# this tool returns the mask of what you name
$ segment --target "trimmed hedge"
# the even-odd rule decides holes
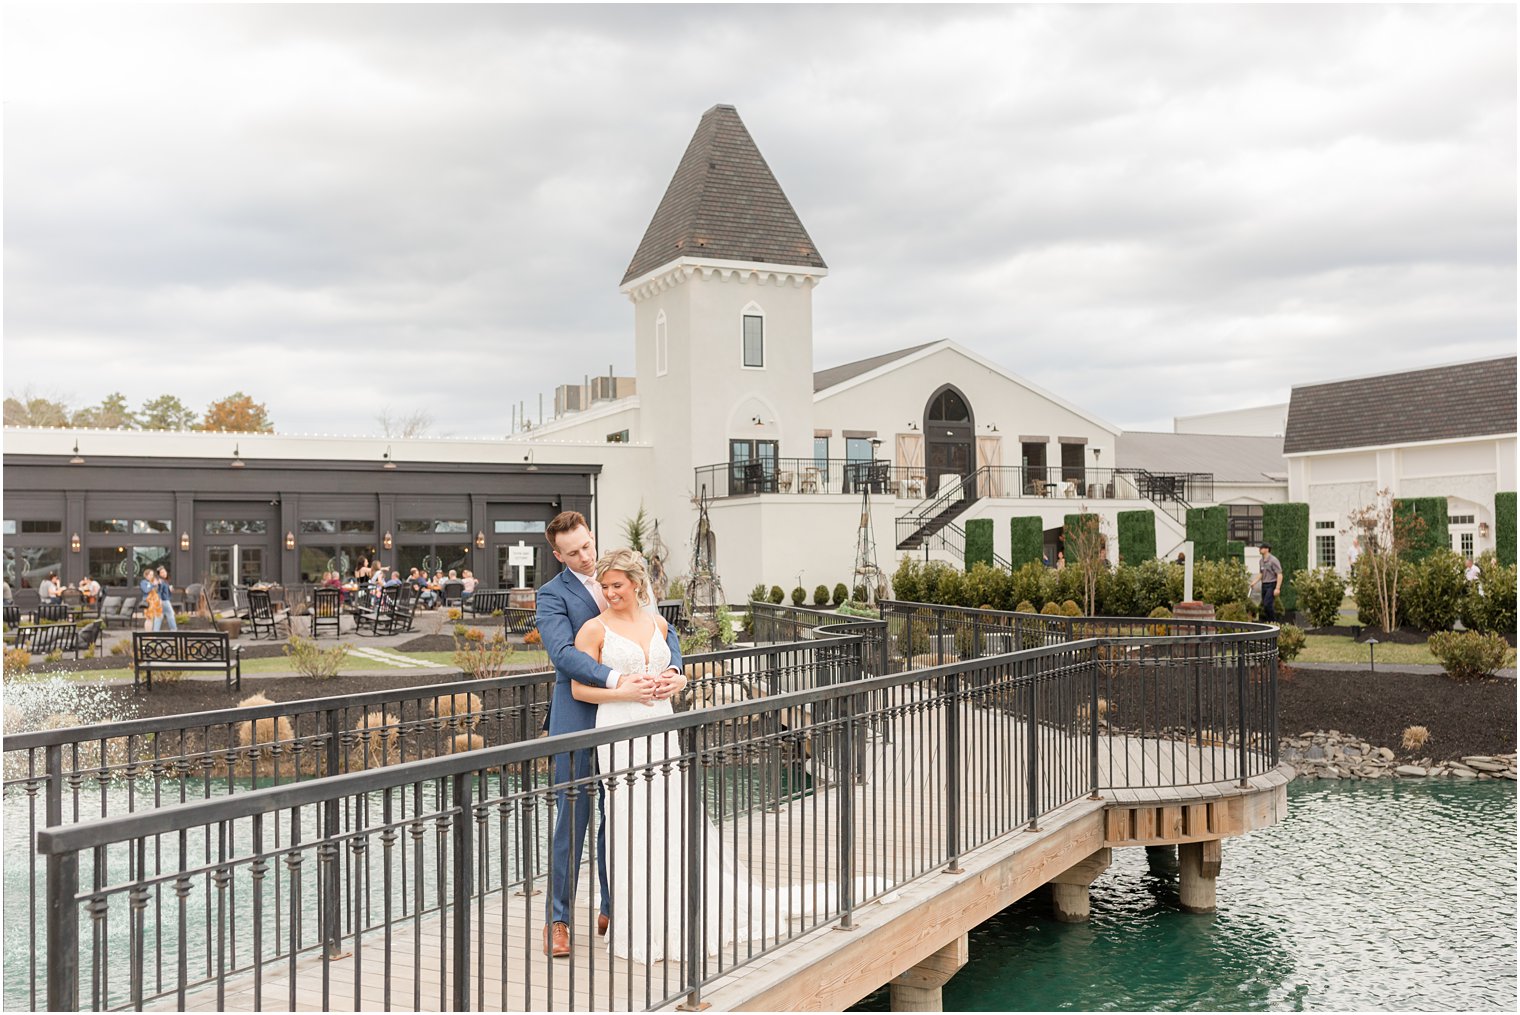
[[[1413,540],[1405,557],[1408,561],[1418,563],[1437,550],[1449,548],[1449,536],[1447,520],[1448,503],[1446,497],[1424,497],[1420,498],[1394,499],[1393,504],[1394,515],[1407,519],[1414,516],[1424,521],[1424,526],[1418,537]]]
[[[1235,540],[1228,540],[1226,544],[1226,559],[1232,560],[1244,563],[1245,555],[1245,545],[1243,541]]]
[[[1040,563],[1043,559],[1044,537],[1043,520],[1038,516],[1011,517],[1010,525],[1011,549],[1009,559],[1012,568],[1016,570],[1025,564],[1033,562]]]
[[[1119,544],[1119,558],[1120,562],[1135,563],[1155,557],[1157,552],[1154,513],[1148,509],[1117,512],[1117,529]]]
[[[1219,505],[1205,508],[1188,508],[1186,514],[1186,537],[1194,543],[1194,560],[1223,560],[1227,555],[1228,516],[1226,507]]]
[[[1284,581],[1279,589],[1278,598],[1284,612],[1295,610],[1297,603],[1297,590],[1288,578],[1300,571],[1308,569],[1309,532],[1309,507],[1307,503],[1292,502],[1288,503],[1263,505],[1263,541],[1271,546],[1273,555],[1277,557],[1282,567]]]
[[[1500,564],[1513,566],[1516,562],[1517,521],[1516,517],[1517,495],[1515,491],[1496,493],[1494,510],[1496,555]]]
[[[968,572],[976,563],[993,564],[994,521],[989,518],[968,519],[965,524],[964,567]]]

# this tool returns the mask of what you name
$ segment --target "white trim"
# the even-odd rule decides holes
[[[740,310],[738,323],[739,335],[739,365],[742,370],[763,371],[767,369],[767,314],[755,301],[751,300]],[[745,360],[745,347],[744,322],[747,317],[757,317],[761,322],[760,351],[760,365],[748,365]]]
[[[985,369],[1018,385],[1117,437],[1123,432],[1120,428],[1088,412],[951,340],[946,339],[932,344],[906,356],[898,358],[871,370],[814,393],[814,403],[819,402],[922,360],[942,350],[952,350]]]
[[[1417,448],[1489,441],[1515,440],[1517,433],[1508,433],[1467,436],[1415,442],[1401,442],[1386,444],[1339,447],[1289,453],[1284,451],[1284,458],[1305,458],[1310,456],[1321,455],[1362,453],[1372,451],[1391,451],[1406,448]]]
[[[668,372],[668,323],[666,311],[662,308],[657,315],[655,323],[655,362],[656,376],[665,376]]]
[[[621,285],[618,290],[637,302],[657,292],[681,283],[699,272],[709,277],[716,272],[724,279],[735,278],[742,282],[751,280],[779,285],[787,284],[795,286],[814,285],[828,276],[828,269],[809,266],[683,256],[675,259]]]

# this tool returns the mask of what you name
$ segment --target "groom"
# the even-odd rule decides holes
[[[619,674],[573,646],[579,629],[607,606],[595,574],[596,547],[585,518],[577,511],[564,511],[546,525],[546,536],[555,556],[566,568],[538,590],[536,602],[537,629],[557,675],[546,728],[550,736],[595,728],[597,706],[576,700],[571,694],[570,680],[598,687],[614,688],[622,681],[635,681],[644,689],[646,702],[668,694],[659,678],[644,674]],[[558,958],[570,955],[570,926],[573,889],[578,878],[590,813],[588,785],[579,786],[573,805],[567,791],[558,792],[556,821],[552,841],[550,891],[546,901],[545,954]],[[590,778],[594,769],[595,751],[588,749],[553,756],[553,777],[557,786]],[[601,904],[597,924],[598,935],[607,933],[611,896],[606,868],[604,826],[600,822],[596,847]],[[681,663],[678,638],[672,624],[667,638],[672,665],[659,676],[679,675]]]

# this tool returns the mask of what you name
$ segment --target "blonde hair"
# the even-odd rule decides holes
[[[647,567],[642,556],[632,549],[620,548],[607,553],[598,559],[595,571],[597,580],[601,581],[607,572],[616,570],[625,573],[635,588],[638,600],[641,605],[648,603],[648,576]]]

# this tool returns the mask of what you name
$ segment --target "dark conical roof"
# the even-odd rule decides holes
[[[719,104],[705,112],[623,278],[625,283],[679,257],[688,256],[818,267],[827,267],[733,106]]]

